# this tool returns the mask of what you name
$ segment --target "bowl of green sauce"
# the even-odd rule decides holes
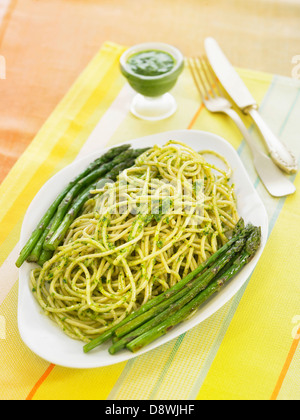
[[[175,85],[184,68],[184,58],[181,52],[175,47],[164,43],[155,42],[136,45],[128,49],[122,56],[120,60],[120,64],[121,72],[127,80],[129,84],[137,93],[133,101],[131,108],[132,113],[138,117],[149,120],[157,120],[169,117],[176,111],[177,107],[175,99],[169,92]]]

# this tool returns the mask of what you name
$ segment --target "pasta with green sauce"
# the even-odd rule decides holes
[[[107,182],[100,185],[93,193],[93,198],[87,202],[81,215],[74,221],[61,245],[49,262],[31,272],[31,286],[38,303],[49,317],[61,327],[66,334],[75,339],[88,342],[120,322],[129,314],[154,297],[164,292],[197,267],[225,243],[239,219],[234,187],[230,182],[232,170],[225,158],[210,151],[198,153],[183,143],[171,141],[164,146],[155,146],[138,158],[135,165],[122,173],[115,183]],[[222,160],[227,170],[220,169],[208,163],[204,156],[210,152]]]

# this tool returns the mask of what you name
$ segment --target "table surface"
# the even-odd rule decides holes
[[[145,1],[133,0],[39,0],[0,0],[0,53],[6,63],[6,80],[1,80],[0,125],[0,183],[2,181],[18,158],[24,151],[55,107],[60,101],[80,73],[106,40],[128,45],[151,40],[172,43],[179,47],[185,55],[195,55],[203,52],[203,41],[206,36],[214,36],[221,44],[235,66],[288,76],[292,76],[292,58],[300,53],[300,0],[149,0]]]

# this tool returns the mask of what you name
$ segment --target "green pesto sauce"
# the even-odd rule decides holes
[[[137,53],[133,55],[128,59],[127,63],[130,67],[132,72],[141,75],[150,77],[159,76],[167,73],[171,71],[175,65],[175,61],[173,57],[169,54],[163,51],[157,50],[150,50]]]

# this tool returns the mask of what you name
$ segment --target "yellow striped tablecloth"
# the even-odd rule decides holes
[[[201,104],[188,69],[185,70],[173,91],[179,106],[177,113],[167,120],[153,123],[138,120],[130,114],[129,108],[133,93],[119,72],[119,57],[125,48],[108,42],[101,49],[53,113],[30,145],[12,169],[0,187],[0,400],[7,400],[199,400],[223,399],[298,400],[300,396],[300,299],[300,261],[299,257],[300,215],[300,203],[299,192],[287,198],[277,199],[270,197],[257,177],[251,161],[249,150],[240,133],[227,117],[209,114]],[[123,363],[103,368],[82,370],[69,369],[53,365],[39,358],[24,345],[20,337],[17,324],[18,272],[15,265],[19,250],[18,243],[22,221],[28,206],[37,192],[51,176],[74,160],[96,150],[145,135],[183,128],[205,130],[221,135],[236,148],[269,214],[270,234],[266,248],[257,267],[243,289],[219,311],[200,325],[177,339],[149,353]],[[279,137],[300,157],[299,126],[300,104],[300,81],[277,76],[239,69],[240,74],[261,106],[261,113]],[[255,138],[260,139],[250,120],[244,119]],[[291,177],[300,191],[300,176]]]

